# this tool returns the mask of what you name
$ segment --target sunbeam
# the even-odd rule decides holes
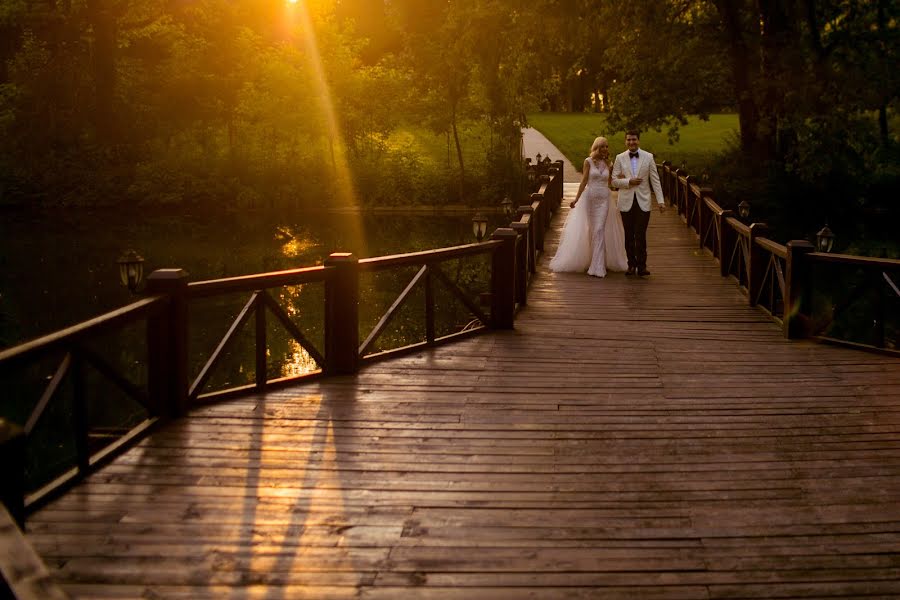
[[[324,68],[314,25],[310,13],[308,2],[301,0],[286,0],[286,16],[297,32],[294,40],[309,58],[309,65],[314,75],[312,79],[315,89],[309,92],[320,102],[321,112],[324,116],[329,139],[330,156],[323,159],[322,165],[330,163],[333,169],[333,175],[330,185],[334,188],[336,199],[336,206],[357,209],[360,205],[353,182],[350,165],[345,151],[339,123],[326,72]],[[344,225],[347,229],[347,239],[352,248],[335,248],[334,251],[351,251],[360,256],[367,256],[367,245],[359,216],[345,220]]]

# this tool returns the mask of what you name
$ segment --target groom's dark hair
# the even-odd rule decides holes
[[[640,131],[636,129],[630,129],[625,132],[626,136],[631,135],[636,136],[634,137],[640,138]]]

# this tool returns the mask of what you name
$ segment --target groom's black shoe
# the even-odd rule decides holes
[[[628,267],[627,271],[625,273],[626,276],[634,276],[636,273],[636,268],[634,267]]]
[[[649,276],[650,274],[650,272],[646,269],[642,269],[637,272],[638,277],[639,276],[642,277]]]

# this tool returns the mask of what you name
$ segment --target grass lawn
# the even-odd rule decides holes
[[[665,132],[648,131],[641,134],[641,147],[654,154],[658,163],[667,160],[678,166],[684,161],[689,172],[700,172],[711,160],[713,155],[724,150],[729,143],[736,140],[739,128],[737,114],[713,114],[708,121],[692,120],[687,125],[680,128],[680,141],[670,145]],[[587,155],[595,137],[602,136],[609,138],[611,153],[616,154],[625,150],[624,132],[612,132],[608,130],[604,116],[599,114],[581,113],[534,113],[527,116],[529,124],[548,138],[579,169]]]

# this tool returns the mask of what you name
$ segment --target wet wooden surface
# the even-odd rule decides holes
[[[900,363],[894,358],[782,338],[778,327],[747,303],[733,282],[719,277],[716,262],[697,251],[695,239],[671,212],[650,217],[649,279],[547,273],[545,257],[515,328],[368,367],[357,376],[338,378],[204,408],[162,430],[29,520],[28,538],[67,591],[75,598],[471,599],[478,598],[647,598],[900,597]],[[548,247],[554,248],[565,215],[556,217]]]

